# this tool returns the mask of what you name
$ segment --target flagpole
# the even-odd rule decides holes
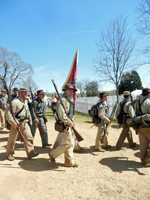
[[[72,64],[67,77],[65,82],[62,87],[62,89],[64,88],[67,83],[69,83],[73,85],[74,89],[78,88],[77,87],[77,77],[78,61],[78,52],[79,44],[78,47],[76,51],[73,59]],[[73,95],[73,101],[74,99],[73,106],[73,111],[74,113],[76,98],[76,91]]]
[[[78,55],[79,49],[79,45],[78,43],[77,50],[77,67],[78,65]],[[75,113],[75,108],[76,100],[73,105],[73,116]],[[77,95],[76,94],[76,96],[77,96]]]

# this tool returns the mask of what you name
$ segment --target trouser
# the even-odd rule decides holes
[[[65,165],[66,166],[70,166],[74,165],[73,155],[74,143],[74,139],[72,130],[69,127],[69,131],[65,130],[61,133],[62,140],[61,143],[57,148],[52,150],[50,154],[51,154],[51,155],[54,159],[58,157],[60,154],[64,153]]]
[[[28,123],[24,121],[25,122],[20,122],[20,130],[23,135],[24,136],[26,141],[25,140],[24,145],[27,156],[28,157],[34,152],[33,139]],[[10,129],[10,132],[7,144],[6,153],[7,157],[14,154],[15,142],[17,138],[18,134],[18,132],[13,126],[13,124]]]
[[[6,115],[6,108],[0,108],[0,127],[4,127],[3,128],[5,127]]]
[[[40,123],[39,125],[41,130],[43,134],[44,135],[39,135],[41,136],[42,144],[42,145],[46,145],[48,142],[48,137],[47,128],[45,123],[43,117],[39,117],[38,119]],[[36,132],[37,126],[34,120],[33,123],[31,127],[31,132],[33,137],[34,137]]]
[[[132,147],[134,143],[133,142],[132,133],[130,128],[126,122],[123,122],[123,129],[118,140],[116,144],[116,148],[121,148],[126,138],[127,138],[128,142],[129,142],[129,146]]]
[[[107,138],[108,136],[108,132],[106,132],[104,139],[104,143],[102,144],[101,141],[104,134],[104,128],[102,127],[98,127],[97,136],[96,135],[95,145],[95,149],[97,149],[101,147],[102,145],[106,146],[108,146],[108,142]]]
[[[62,137],[61,133],[58,133],[57,137],[53,146],[53,149],[55,149],[60,145],[62,140]],[[80,150],[80,146],[75,136],[74,137],[74,151],[79,151]]]
[[[149,157],[150,155],[149,142],[150,144],[150,128],[143,128],[140,126],[138,130],[139,139],[140,145],[140,155],[141,161],[144,161],[146,157]]]

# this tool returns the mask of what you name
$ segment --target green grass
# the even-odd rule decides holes
[[[81,113],[79,112],[75,112],[75,122],[79,122],[82,123],[80,122],[85,123],[92,123],[92,118],[87,114]],[[48,107],[46,115],[48,119],[55,119],[53,115],[53,113],[50,107],[49,109]],[[111,124],[112,125],[117,125],[116,120],[113,120]]]
[[[47,110],[46,117],[49,119],[55,119],[53,115],[53,113],[52,109],[48,107]]]

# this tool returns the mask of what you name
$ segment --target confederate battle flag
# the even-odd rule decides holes
[[[71,83],[76,90],[77,84],[77,75],[78,61],[78,49],[77,49],[72,63],[68,76],[63,86],[61,87],[64,88],[67,83]],[[73,97],[74,101],[76,101],[76,92],[74,92]]]

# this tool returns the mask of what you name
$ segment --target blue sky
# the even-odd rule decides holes
[[[99,34],[109,23],[119,15],[123,14],[127,19],[129,23],[129,27],[133,33],[133,37],[137,37],[135,30],[136,15],[135,10],[141,0],[64,0],[54,0],[56,1],[48,0],[0,0],[0,46],[7,48],[7,50],[18,53],[25,62],[29,63],[33,66],[34,72],[33,78],[39,89],[43,89],[46,91],[53,92],[54,90],[51,79],[54,79],[60,92],[70,69],[75,52],[79,44],[78,75],[78,81],[85,79],[92,81],[98,79],[91,69],[92,60],[96,56],[97,48],[94,42],[98,40]],[[115,88],[111,85],[105,84],[100,89],[106,90]],[[146,68],[138,70],[142,80],[143,77],[143,72]]]

